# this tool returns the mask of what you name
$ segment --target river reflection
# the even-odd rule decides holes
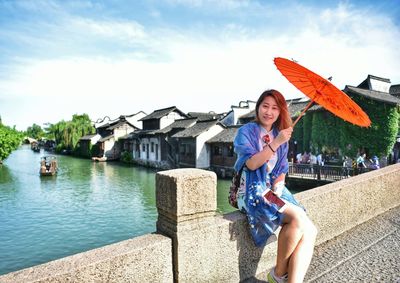
[[[102,163],[94,163],[90,160],[64,156],[57,156],[59,168],[57,176],[39,177],[40,158],[45,152],[35,153],[26,145],[12,153],[0,168],[0,274],[6,273],[98,247],[155,231],[157,215],[155,204],[155,171],[147,168],[127,166],[116,162]],[[222,212],[233,211],[227,202],[228,180],[218,180],[218,210]]]

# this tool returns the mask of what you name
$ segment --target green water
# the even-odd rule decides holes
[[[56,177],[39,177],[40,158],[45,152],[35,153],[26,145],[12,153],[0,168],[0,274],[6,273],[98,247],[156,231],[157,212],[155,206],[155,175],[156,171],[140,167],[125,166],[118,163],[94,163],[89,160],[65,156],[58,156],[59,171]],[[218,211],[225,212],[234,210],[227,203],[228,180],[218,180]]]

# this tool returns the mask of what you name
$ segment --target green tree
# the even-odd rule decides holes
[[[48,136],[54,136],[57,146],[56,151],[68,150],[75,151],[79,140],[82,136],[94,133],[95,131],[89,116],[85,114],[80,115],[74,114],[71,121],[65,121],[63,120],[55,124],[49,124],[47,128],[46,128]]]
[[[23,138],[23,133],[20,132],[15,130],[15,127],[11,128],[2,124],[0,124],[0,160],[3,160],[8,157],[11,152],[16,149],[20,145]]]
[[[38,125],[34,123],[32,126],[28,127],[26,131],[26,135],[29,137],[31,137],[37,140],[41,139],[44,135],[45,134],[42,128]]]

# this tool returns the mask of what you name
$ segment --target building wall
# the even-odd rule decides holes
[[[142,129],[142,121],[137,121],[148,115],[143,112],[140,112],[135,115],[131,117],[126,117],[126,120],[130,123],[136,127],[140,129]]]
[[[117,144],[116,143],[114,138],[110,138],[110,139],[104,142],[104,156],[108,158],[109,159],[115,159],[119,158],[119,149]]]
[[[155,161],[161,161],[161,147],[159,141],[159,137],[157,136],[155,137],[145,137],[141,139],[140,144],[140,159],[144,160]],[[134,145],[134,152],[133,154],[134,158],[139,158],[135,155],[137,155],[135,152],[136,147]],[[143,150],[143,145],[144,147],[145,150]]]
[[[239,117],[248,113],[254,110],[254,105],[251,109],[251,107],[232,107],[232,109],[234,113],[234,124],[235,126],[238,122]]]
[[[162,129],[171,124],[175,121],[175,120],[185,118],[178,113],[174,111],[165,116],[160,119],[160,126],[159,124],[160,129]]]
[[[177,142],[178,146],[177,153],[178,151],[178,159],[179,167],[195,167],[196,165],[196,139],[194,138],[179,138]],[[182,147],[184,147],[184,153],[182,153]],[[188,153],[189,150],[189,155]]]
[[[208,131],[204,132],[197,137],[196,140],[196,168],[209,168],[210,166],[210,146],[207,144],[205,142],[219,133],[224,129],[222,126],[218,125],[213,125],[215,126],[211,127]]]
[[[390,83],[379,80],[373,79],[374,78],[370,78],[369,81],[371,90],[372,90],[389,93],[389,90],[391,85]]]
[[[127,124],[125,124],[119,127],[114,129],[114,134],[115,140],[118,140],[118,138],[123,136],[127,135],[135,130],[134,128]]]

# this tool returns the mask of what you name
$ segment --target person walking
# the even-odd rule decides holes
[[[357,159],[356,162],[357,162],[357,166],[359,171],[359,173],[363,173],[367,167],[365,163],[366,154],[364,153],[365,154],[360,154]]]
[[[293,130],[291,121],[286,102],[282,94],[276,90],[269,90],[262,93],[256,104],[256,120],[240,127],[234,141],[234,149],[238,157],[234,167],[237,172],[242,169],[242,182],[245,188],[238,192],[238,205],[240,210],[246,213],[252,237],[256,246],[264,246],[273,236],[278,227],[282,226],[278,238],[276,266],[268,273],[268,281],[272,283],[289,282],[302,282],[309,266],[313,253],[317,230],[303,208],[285,186],[285,175],[288,171],[288,142],[291,137]],[[268,201],[263,197],[269,190],[286,204],[282,207]]]

